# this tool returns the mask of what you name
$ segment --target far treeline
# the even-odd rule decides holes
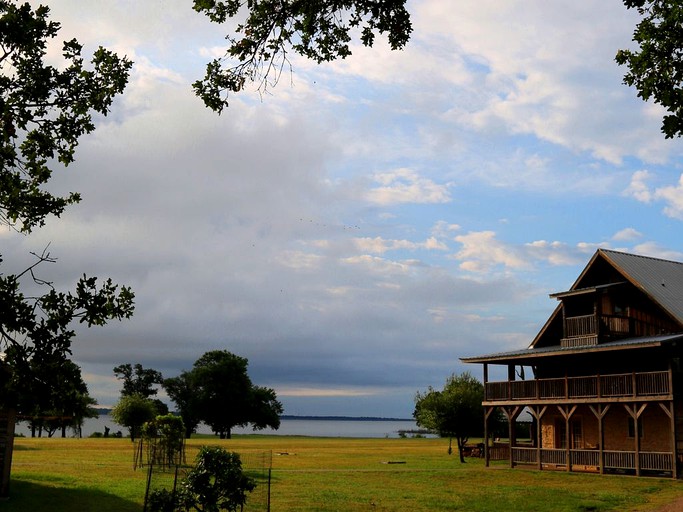
[[[159,385],[163,388],[174,403],[185,427],[185,435],[188,439],[202,421],[221,439],[230,438],[232,428],[250,425],[256,430],[267,428],[278,429],[283,408],[273,389],[254,385],[247,373],[248,360],[224,350],[214,350],[204,354],[195,362],[191,370],[182,372],[178,377],[164,378],[160,372],[140,365],[122,364],[112,370],[123,383],[120,399],[110,413],[115,422],[128,428],[133,442],[139,435],[142,425],[160,415],[168,414],[168,407],[156,397]]]

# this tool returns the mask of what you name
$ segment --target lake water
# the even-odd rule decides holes
[[[279,430],[266,429],[254,432],[251,428],[233,428],[233,434],[254,434],[323,437],[386,438],[398,438],[400,431],[417,431],[418,427],[413,420],[388,420],[324,419],[300,419],[282,419]],[[127,436],[127,430],[113,422],[109,415],[102,415],[98,418],[86,420],[83,427],[83,437],[87,437],[96,432],[104,432],[105,427],[109,427],[111,435],[119,431]],[[24,421],[17,425],[16,432],[30,437],[30,430]],[[202,424],[197,432],[211,435],[211,430]],[[68,430],[67,435],[72,436],[73,432]]]

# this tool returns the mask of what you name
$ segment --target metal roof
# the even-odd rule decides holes
[[[633,284],[639,288],[679,322],[683,324],[683,263],[608,250],[601,249],[597,251]]]
[[[583,354],[616,350],[637,349],[656,347],[683,340],[683,334],[672,334],[624,339],[612,342],[583,347],[569,347],[551,346],[539,348],[532,348],[479,356],[460,358],[463,363],[487,363],[500,364],[539,357],[562,356],[577,354]]]

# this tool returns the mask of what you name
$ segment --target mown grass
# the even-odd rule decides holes
[[[271,505],[272,511],[412,511],[531,512],[648,511],[683,496],[683,484],[669,479],[641,478],[509,469],[502,463],[487,469],[479,459],[468,459],[468,463],[460,465],[457,456],[446,455],[447,441],[438,439],[342,439],[277,436],[239,436],[232,440],[194,439],[188,442],[188,460],[192,459],[201,445],[210,444],[241,452],[273,450]],[[0,504],[0,510],[11,512],[124,512],[141,510],[144,496],[146,472],[133,470],[133,444],[127,439],[17,439],[14,457],[10,500]]]

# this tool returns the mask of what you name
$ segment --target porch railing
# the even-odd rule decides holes
[[[666,370],[657,372],[638,372],[625,374],[573,377],[519,381],[512,381],[490,382],[486,383],[486,401],[517,400],[524,401],[560,399],[610,399],[622,397],[640,397],[667,396],[671,394],[669,374]]]
[[[538,456],[540,452],[541,464],[545,466],[551,466],[566,467],[567,461],[567,451],[563,449],[552,449],[542,448],[539,452],[536,448],[520,447],[513,447],[511,451],[514,464],[538,464]],[[640,469],[654,471],[674,471],[674,459],[672,453],[660,452],[640,452]],[[621,470],[636,470],[636,455],[635,451],[604,451],[604,469]],[[599,450],[573,449],[569,453],[571,466],[578,466],[599,469],[601,464],[600,459],[600,454]]]

